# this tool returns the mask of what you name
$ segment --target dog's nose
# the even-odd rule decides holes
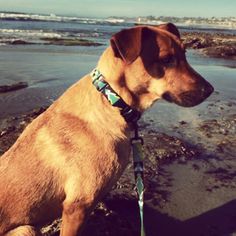
[[[202,87],[201,91],[202,95],[206,97],[207,98],[208,97],[213,93],[214,89],[214,88],[210,83],[206,82],[206,85],[203,87]]]
[[[209,91],[210,89],[210,94],[214,92],[214,88],[210,83],[210,88]]]

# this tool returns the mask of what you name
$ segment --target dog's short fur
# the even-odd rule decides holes
[[[130,150],[129,142],[130,132],[130,127],[120,114],[118,108],[112,107],[106,99],[92,84],[90,75],[86,75],[70,88],[42,114],[31,123],[24,131],[13,146],[0,159],[0,235],[39,235],[34,226],[39,226],[62,215],[62,221],[61,236],[74,236],[81,232],[81,226],[96,204],[119,178],[128,162]],[[123,99],[130,106],[142,112],[151,106],[156,100],[163,98],[182,106],[193,106],[200,103],[211,94],[213,90],[212,86],[190,67],[186,60],[185,51],[180,39],[180,35],[176,27],[172,23],[157,27],[151,26],[140,26],[124,30],[114,35],[111,39],[111,46],[106,49],[99,60],[97,67],[111,86]]]

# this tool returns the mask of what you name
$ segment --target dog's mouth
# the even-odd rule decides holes
[[[204,99],[197,99],[196,101],[196,97],[191,94],[188,93],[182,94],[177,97],[168,92],[167,92],[161,97],[167,101],[171,103],[174,103],[180,106],[185,107],[192,107],[201,103]]]
[[[206,98],[210,96],[214,90],[214,88],[209,84],[210,85],[206,88],[204,88],[192,91],[185,92],[181,92],[183,93],[177,95],[177,96],[169,92],[164,93],[162,96],[162,98],[169,102],[174,103],[180,106],[185,107],[192,107],[198,105],[203,102]]]

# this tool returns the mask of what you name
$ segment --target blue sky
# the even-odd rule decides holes
[[[217,16],[215,17],[224,16],[236,16],[236,0],[37,0],[0,0],[0,11],[14,11],[40,13],[49,13],[84,16],[94,17],[121,16],[145,16],[149,15],[158,16],[162,15],[167,16],[180,16],[206,17]]]

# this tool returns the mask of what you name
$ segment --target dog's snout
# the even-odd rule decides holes
[[[162,95],[163,99],[167,100],[169,102],[173,102],[181,106],[188,107],[196,106],[202,102],[211,95],[214,90],[213,86],[208,82],[204,80],[203,79],[202,83],[198,84],[194,89],[190,90],[184,91],[180,93],[175,94],[170,92],[166,92]]]

